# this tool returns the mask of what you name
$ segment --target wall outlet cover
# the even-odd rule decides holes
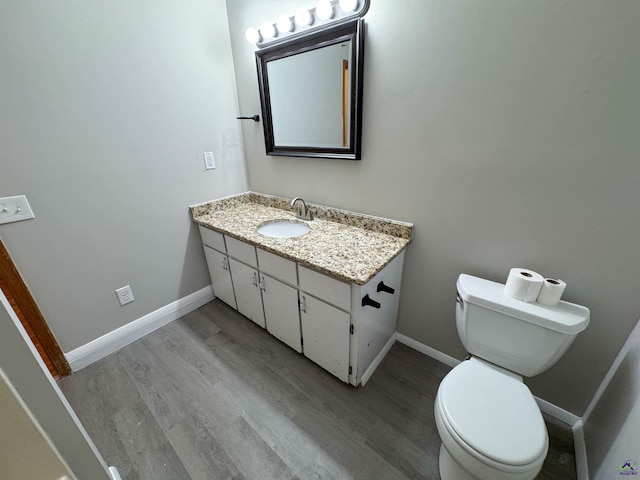
[[[122,306],[132,302],[135,300],[129,285],[117,289],[116,291],[115,291],[119,301]]]

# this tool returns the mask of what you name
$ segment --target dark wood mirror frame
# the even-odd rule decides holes
[[[353,160],[361,160],[362,114],[363,79],[364,41],[364,22],[361,18],[343,23],[330,26],[280,44],[264,48],[256,52],[256,56],[266,151],[267,155],[323,158]],[[346,41],[352,41],[351,56],[350,62],[353,68],[349,69],[350,83],[350,110],[349,129],[345,133],[349,141],[347,147],[323,147],[304,145],[286,146],[277,144],[274,135],[271,102],[267,68],[268,62],[288,57]]]

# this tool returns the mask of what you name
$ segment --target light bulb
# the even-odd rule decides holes
[[[325,20],[332,18],[334,15],[334,8],[330,1],[331,0],[319,0],[316,7],[316,13],[320,19]]]
[[[278,17],[276,24],[278,31],[282,33],[291,32],[293,29],[293,22],[292,22],[290,17],[286,15],[283,14]]]
[[[273,38],[277,36],[277,31],[273,24],[268,22],[265,22],[261,24],[260,28],[260,32],[265,39],[269,39]]]
[[[358,0],[339,0],[339,5],[341,9],[345,12],[351,12],[355,11],[358,6]]]
[[[261,36],[260,37],[260,33],[256,28],[252,27],[250,27],[246,29],[245,33],[245,37],[248,42],[253,44],[257,44],[260,40]]]
[[[295,17],[295,21],[298,26],[302,27],[307,26],[313,23],[313,17],[308,9],[301,8],[296,11]]]

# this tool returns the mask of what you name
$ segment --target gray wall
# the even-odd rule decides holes
[[[640,322],[638,322],[613,364],[596,396],[590,405],[583,419],[589,473],[592,480],[603,480],[621,477],[619,467],[629,460],[632,464],[640,460],[640,432],[638,428],[640,424]]]
[[[210,284],[199,237],[188,216],[188,205],[247,190],[246,173],[237,108],[237,101],[224,0],[95,2],[72,0],[63,1],[0,1],[0,196],[26,194],[37,218],[14,224],[0,225],[0,235],[34,295],[65,353]],[[121,308],[113,290],[130,283],[136,302]],[[205,170],[201,152],[214,151],[218,169]]]
[[[415,223],[415,238],[407,250],[398,328],[401,333],[459,359],[465,355],[454,326],[454,291],[457,274],[464,272],[503,282],[512,266],[522,266],[568,282],[564,299],[590,307],[592,323],[554,368],[527,382],[537,396],[580,416],[638,317],[640,306],[637,275],[640,270],[640,190],[637,186],[640,175],[640,56],[636,53],[640,40],[640,1],[568,0],[424,0],[413,2],[372,0],[366,19],[365,89],[362,162],[265,156],[261,125],[242,125],[251,190],[290,197],[300,195],[310,201]],[[260,112],[253,46],[244,40],[244,28],[296,10],[298,0],[227,0],[240,110],[246,115]]]

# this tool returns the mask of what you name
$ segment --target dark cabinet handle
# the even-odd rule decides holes
[[[379,309],[382,305],[380,303],[370,298],[368,294],[362,298],[362,302],[361,305],[364,306],[371,306],[371,307]]]
[[[393,294],[395,293],[395,289],[386,285],[381,281],[377,286],[377,292],[383,292],[391,294]]]

